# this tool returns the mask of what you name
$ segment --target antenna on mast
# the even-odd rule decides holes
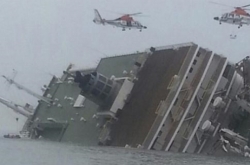
[[[14,69],[12,69],[13,73],[12,74],[12,78],[10,79],[14,80],[17,75],[17,71]],[[5,82],[9,83],[7,85],[7,90],[9,90],[9,89],[12,84],[13,83],[11,83],[6,80]]]
[[[5,80],[6,78],[6,80],[9,84],[13,84],[20,90],[22,90],[31,95],[39,99],[40,100],[41,100],[49,104],[51,104],[52,100],[52,99],[44,97],[34,92],[20,84],[14,81],[14,80],[3,75],[2,76]]]

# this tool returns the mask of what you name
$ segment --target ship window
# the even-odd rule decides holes
[[[96,96],[98,96],[100,93],[101,92],[96,89],[93,89],[91,93]]]
[[[194,60],[193,63],[194,66],[197,62],[197,60]]]
[[[96,87],[97,89],[102,90],[105,84],[99,81],[98,80]]]
[[[158,136],[159,138],[162,134],[162,131],[159,131]]]
[[[137,62],[135,62],[135,64],[136,66],[141,67],[141,63]]]
[[[199,51],[196,56],[199,57],[201,53]]]
[[[194,68],[190,68],[189,73],[192,73],[193,69]]]
[[[97,74],[97,72],[90,73],[94,76],[98,75]]]
[[[109,93],[111,91],[111,87],[107,85],[106,86],[104,90],[105,93]]]
[[[100,80],[104,82],[106,82],[106,78],[103,76],[99,75],[99,80]]]
[[[100,98],[104,100],[105,98],[106,100],[107,95],[103,93],[100,95]]]
[[[214,99],[211,99],[211,103],[213,104],[214,103]]]
[[[174,107],[177,103],[178,101],[178,99],[177,97],[174,103]]]
[[[113,84],[113,81],[112,80],[108,80],[108,84],[111,85]]]

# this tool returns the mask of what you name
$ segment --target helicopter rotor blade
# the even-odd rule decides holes
[[[145,15],[141,13],[136,13],[132,14],[125,14],[125,15],[139,17],[149,17],[149,15]]]
[[[135,17],[151,17],[148,15],[135,15]]]
[[[125,15],[133,16],[143,14],[140,12],[136,12],[138,13],[127,14]]]
[[[250,4],[246,5],[240,7],[242,8],[249,7],[250,5]]]
[[[234,8],[241,8],[245,10],[249,10],[250,9],[245,9],[245,8],[250,6],[250,4],[239,7],[236,7],[228,5],[215,2],[211,1],[209,2],[217,5],[229,7]]]
[[[234,8],[236,7],[224,4],[211,1],[209,2],[217,5],[229,7]]]
[[[107,12],[113,13],[121,15],[125,15],[132,16],[143,14],[141,12],[133,13],[130,14],[117,12],[108,10],[104,10]]]
[[[114,11],[103,9],[103,11],[110,13],[121,15],[126,15],[126,14]]]

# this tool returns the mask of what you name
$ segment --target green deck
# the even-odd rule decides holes
[[[132,69],[136,60],[139,56],[143,56],[143,53],[138,53],[136,54],[126,55],[110,57],[105,58],[101,59],[101,60],[97,67],[97,71],[102,74],[106,76],[106,77],[110,77],[113,75],[117,77],[124,77],[123,72],[125,70],[128,72]]]
[[[59,138],[61,131],[54,131],[49,129],[42,134],[44,138],[56,141],[59,139],[64,142],[70,142],[88,146],[92,146],[97,145],[98,141],[99,134],[101,130],[97,126],[98,120],[91,117],[97,112],[98,106],[86,99],[84,103],[85,106],[81,108],[74,108],[70,101],[63,98],[66,96],[76,99],[80,93],[80,89],[77,84],[68,84],[67,81],[60,84],[56,84],[56,79],[52,79],[49,88],[50,88],[45,94],[46,96],[49,92],[53,99],[57,98],[62,107],[57,107],[57,105],[53,105],[49,108],[45,102],[40,102],[33,117],[33,121],[38,117],[40,122],[46,122],[48,118],[53,118],[59,122],[68,122],[68,125],[61,138]],[[102,58],[96,70],[100,73],[108,77],[114,75],[117,77],[123,77],[123,71],[125,70],[129,71],[133,68],[135,60],[143,53],[136,54],[126,55],[121,56]],[[86,122],[80,120],[81,116],[85,118]]]

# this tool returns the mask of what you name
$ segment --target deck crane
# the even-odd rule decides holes
[[[21,107],[21,106],[5,99],[1,97],[0,98],[0,102],[10,108],[14,111],[26,117],[28,117],[32,115],[33,114],[27,111],[27,110],[19,108]]]
[[[35,97],[38,98],[38,99],[43,101],[49,104],[51,104],[53,102],[52,99],[44,97],[36,93],[25,87],[14,81],[14,80],[3,75],[2,77],[7,80],[9,84],[13,84],[20,90],[22,90]]]

